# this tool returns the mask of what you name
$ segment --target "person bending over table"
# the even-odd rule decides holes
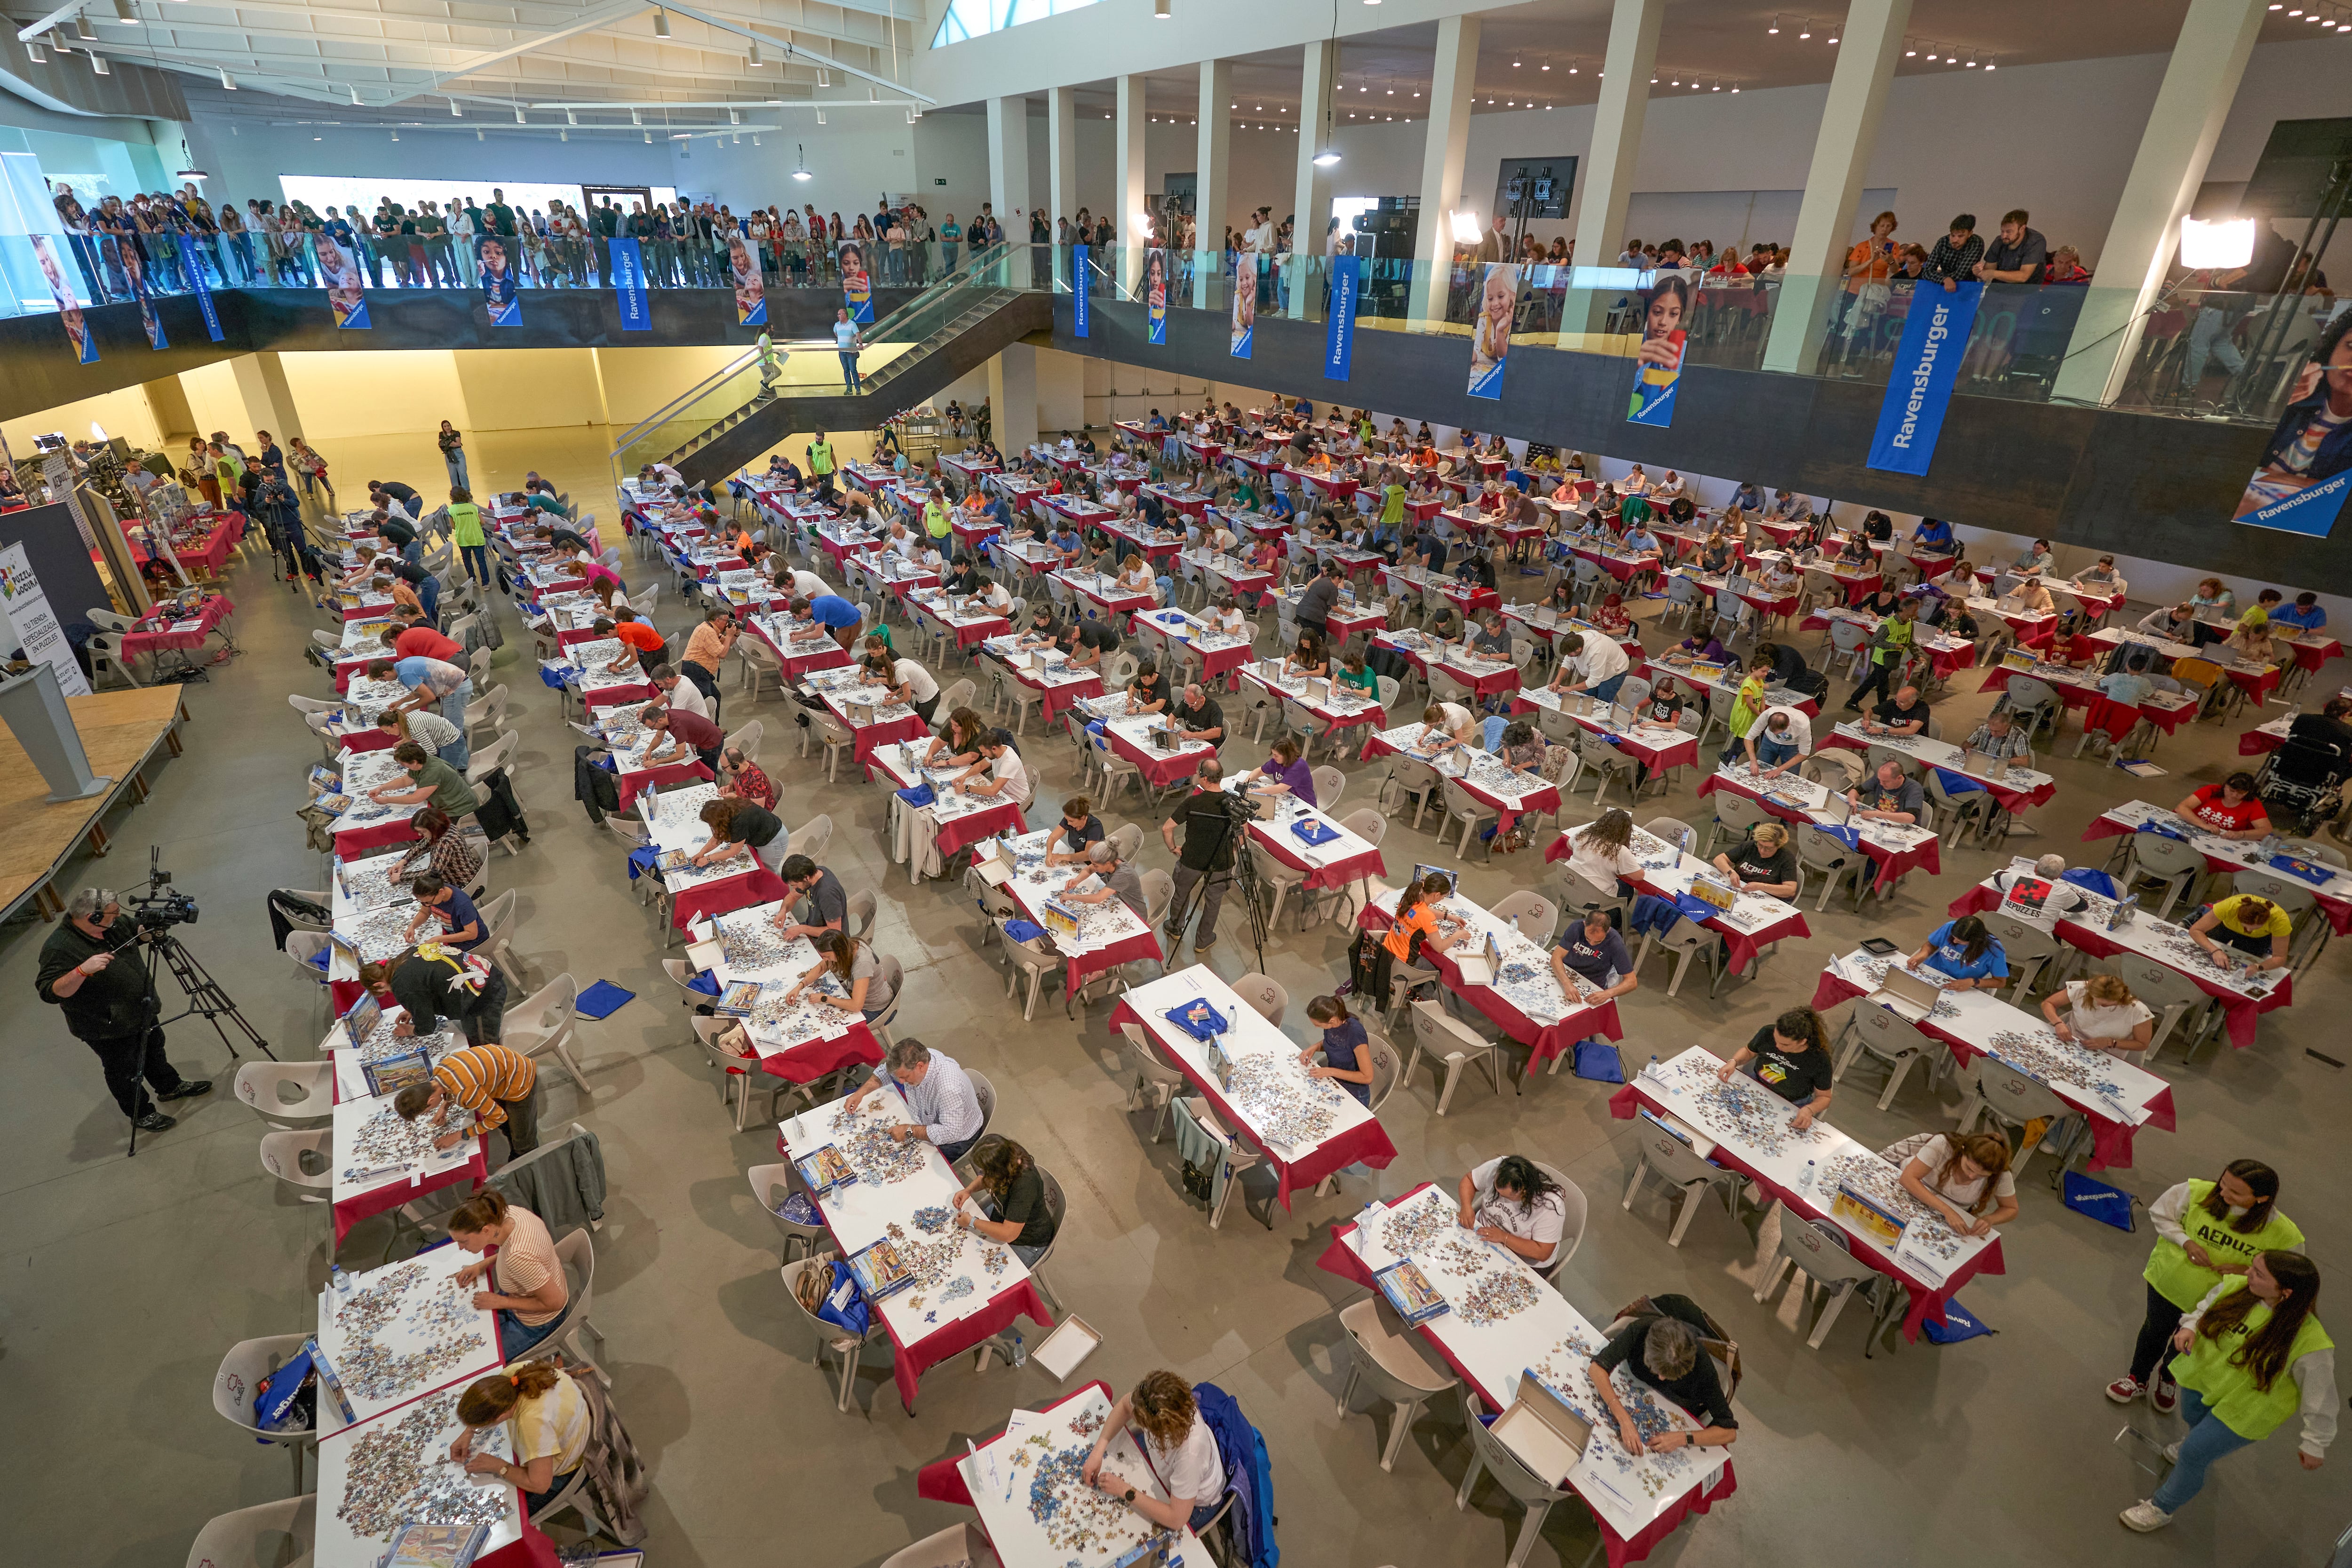
[[[1898,1168],[1901,1185],[1915,1199],[1937,1213],[1958,1236],[1982,1237],[2020,1213],[2008,1145],[2003,1139],[1982,1132],[1958,1134],[1940,1133],[1907,1139],[1884,1152]]]
[[[1302,629],[1291,654],[1284,659],[1283,669],[1285,676],[1322,679],[1329,675],[1329,658],[1321,637],[1310,631]]]
[[[639,714],[641,726],[654,736],[644,761],[648,769],[695,757],[716,775],[719,750],[725,740],[724,731],[708,718],[682,708],[667,707],[657,703],[644,708]]]
[[[1719,1079],[1726,1082],[1744,1068],[1748,1075],[1798,1109],[1790,1124],[1799,1131],[1807,1131],[1828,1107],[1835,1091],[1827,1032],[1819,1014],[1808,1006],[1785,1010],[1770,1025],[1761,1028],[1717,1071]]]
[[[2267,971],[2282,968],[2289,961],[2293,922],[2286,910],[2270,900],[2252,894],[2236,894],[2217,900],[2188,929],[2191,938],[2221,967],[2231,966],[2221,952],[2225,946],[2252,963],[2236,965]]]
[[[825,594],[813,598],[796,595],[789,602],[788,610],[793,620],[811,622],[823,629],[845,651],[850,647],[853,637],[862,618],[856,605],[836,595]]]
[[[1303,759],[1298,742],[1289,735],[1279,736],[1270,748],[1271,756],[1256,771],[1259,778],[1247,786],[1252,792],[1295,795],[1309,807],[1318,805],[1311,769]]]
[[[2264,805],[2256,792],[2256,781],[2252,773],[2241,771],[2231,773],[2222,784],[2200,787],[2175,806],[2174,814],[2184,821],[2224,839],[2242,841],[2261,839],[2273,832]]]
[[[1081,1468],[1081,1479],[1164,1529],[1204,1528],[1214,1515],[1225,1489],[1226,1476],[1213,1429],[1201,1413],[1192,1386],[1171,1371],[1160,1370],[1148,1373],[1113,1406]],[[1110,1440],[1131,1425],[1137,1429],[1148,1463],[1170,1495],[1165,1499],[1153,1498],[1103,1465]]]
[[[2024,578],[2011,593],[2020,609],[2026,613],[2050,614],[2055,611],[2054,597],[2037,575]]]
[[[1794,899],[1801,888],[1798,858],[1788,828],[1776,821],[1751,826],[1742,843],[1730,852],[1715,856],[1713,864],[1730,879],[1737,890],[1783,900]]]
[[[1415,749],[1435,755],[1475,743],[1479,723],[1476,717],[1462,705],[1449,701],[1432,703],[1425,708],[1422,716],[1423,732],[1415,743]]]
[[[1578,986],[1570,980],[1570,971],[1596,989],[1584,1005],[1598,1005],[1639,988],[1639,980],[1622,935],[1612,925],[1609,909],[1596,907],[1584,910],[1580,921],[1570,925],[1549,954],[1553,973],[1566,995],[1578,995]]]
[[[1551,1266],[1562,1244],[1567,1215],[1564,1188],[1528,1157],[1513,1154],[1488,1161],[1471,1170],[1459,1181],[1457,1225],[1542,1270]]]
[[[983,734],[980,742],[981,759],[951,782],[969,795],[998,797],[1024,804],[1032,793],[1024,765],[1007,731],[999,727]]]
[[[1225,735],[1221,707],[1209,695],[1202,684],[1194,682],[1185,686],[1178,701],[1169,711],[1171,720],[1187,742],[1203,742],[1213,747],[1220,746]]]
[[[1107,839],[1090,846],[1087,860],[1063,887],[1058,896],[1069,902],[1097,907],[1116,897],[1140,919],[1148,919],[1147,901],[1139,876],[1132,860],[1123,858],[1116,843]]]
[[[1613,1417],[1622,1444],[1629,1453],[1664,1453],[1687,1447],[1727,1447],[1738,1439],[1738,1426],[1713,1360],[1702,1342],[1709,1328],[1706,1314],[1685,1296],[1668,1294],[1648,1299],[1654,1310],[1633,1318],[1588,1364],[1587,1376]],[[1620,1366],[1627,1366],[1633,1377],[1665,1396],[1703,1426],[1695,1432],[1666,1430],[1646,1440],[1612,1383],[1611,1374]]]
[[[787,941],[803,936],[813,939],[823,931],[845,930],[848,917],[847,896],[838,876],[804,855],[786,856],[777,871],[791,891],[770,921]],[[812,920],[797,920],[796,912],[804,906],[811,910]]]
[[[1118,651],[1121,645],[1120,633],[1106,620],[1099,618],[1081,620],[1075,616],[1060,639],[1071,668],[1078,669],[1101,669],[1109,655]]]
[[[1700,630],[1666,651],[1662,657],[1666,663],[1679,667],[1697,662],[1718,664],[1732,662],[1734,658],[1723,643],[1709,631]]]
[[[1584,693],[1602,702],[1613,702],[1631,665],[1623,647],[1612,638],[1571,632],[1559,646],[1559,666],[1549,686],[1555,693]]]
[[[1908,738],[1924,732],[1930,714],[1929,705],[1922,700],[1918,689],[1915,685],[1905,684],[1878,704],[1861,726],[1865,735]]]
[[[1024,1146],[999,1134],[983,1136],[972,1150],[973,1177],[952,1199],[953,1224],[983,1238],[1011,1247],[1024,1266],[1034,1266],[1052,1245],[1058,1226],[1048,1206],[1044,1175]]]
[[[2096,973],[2086,980],[2066,982],[2063,989],[2044,998],[2041,1011],[2059,1039],[2128,1060],[2147,1048],[2153,1038],[2154,1015],[2120,976]]]
[[[394,805],[428,805],[454,821],[472,814],[479,805],[479,797],[460,772],[415,741],[406,741],[393,748],[393,759],[407,775],[407,781],[389,781],[368,791],[368,798],[375,803]]]
[[[1745,752],[1749,767],[1763,778],[1776,777],[1795,766],[1811,752],[1811,740],[1809,718],[1799,710],[1783,704],[1766,708],[1738,743]]]
[[[895,998],[895,991],[884,979],[879,958],[871,945],[839,930],[820,927],[809,937],[818,960],[783,996],[786,1007],[800,1000],[806,989],[830,974],[839,990],[820,989],[809,996],[814,1003],[862,1017],[869,1026],[887,1012]]]
[[[520,1494],[524,1518],[545,1507],[570,1486],[585,1461],[592,1439],[593,1419],[589,1402],[572,1374],[550,1361],[537,1360],[486,1376],[470,1384],[458,1400],[457,1415],[465,1429],[451,1444],[450,1456],[467,1474],[490,1476],[514,1486]],[[510,1441],[519,1463],[471,1449],[478,1433],[502,1423],[511,1423]]]
[[[689,866],[698,868],[740,857],[753,858],[772,870],[779,868],[784,862],[790,834],[774,813],[746,798],[719,796],[704,803],[698,818],[709,829],[706,842],[689,857]]]
[[[1916,974],[1941,976],[1943,988],[1954,992],[1979,990],[1997,992],[2009,976],[2004,948],[1978,916],[1969,915],[1948,921],[1936,929],[1915,952],[1905,960],[1905,967]]]
[[[1042,599],[1030,608],[1030,622],[1018,629],[1014,646],[1021,650],[1057,647],[1059,627],[1049,601]]]
[[[457,727],[433,710],[386,709],[375,714],[374,724],[381,732],[397,737],[395,743],[413,741],[424,746],[454,768],[462,770],[469,760],[469,748],[462,745],[463,736]]]
[[[1062,816],[1045,838],[1045,863],[1050,868],[1091,859],[1092,846],[1103,842],[1107,835],[1100,818],[1092,813],[1090,798],[1077,795],[1066,800],[1061,806]]]
[[[510,1363],[547,1338],[561,1322],[570,1300],[567,1279],[546,1224],[530,1210],[511,1204],[498,1188],[486,1187],[462,1202],[446,1219],[447,1233],[460,1250],[483,1259],[462,1267],[456,1279],[461,1288],[489,1284],[473,1295],[473,1306],[493,1311],[502,1355]]]
[[[968,1152],[982,1131],[984,1117],[970,1077],[954,1059],[943,1052],[933,1051],[918,1039],[908,1037],[897,1041],[889,1049],[883,1068],[848,1097],[846,1108],[854,1113],[885,1083],[894,1083],[904,1091],[907,1111],[918,1120],[896,1124],[885,1130],[899,1142],[919,1139],[931,1142],[950,1164]]]
[[[919,762],[924,768],[966,768],[982,760],[981,744],[992,729],[987,721],[968,707],[952,710],[943,733],[931,739]]]
[[[2082,889],[2063,880],[2068,868],[2064,857],[2054,852],[2037,858],[2029,872],[2007,867],[1993,875],[1993,886],[2006,898],[2014,884],[2024,876],[2045,882],[2049,889],[2041,906],[2045,914],[2064,915],[2085,908],[2087,900]]]
[[[1853,816],[1909,826],[1916,824],[1927,810],[1923,786],[1895,761],[1883,761],[1874,772],[1846,794]]]
[[[403,933],[403,946],[414,945],[428,919],[436,924],[434,941],[441,946],[469,952],[487,940],[488,929],[471,898],[434,873],[426,872],[415,876],[409,885],[418,909]]]
[[[535,1062],[493,1040],[481,1040],[450,1053],[434,1067],[429,1081],[407,1085],[394,1096],[394,1110],[404,1121],[413,1122],[429,1114],[435,1126],[449,1127],[453,1110],[467,1113],[470,1121],[437,1136],[436,1149],[449,1150],[472,1132],[475,1121],[484,1132],[504,1126],[511,1157],[518,1158],[537,1148],[538,1086]],[[412,959],[394,973],[394,995],[405,1005],[414,997],[422,1006],[412,1006],[400,1026],[412,1026],[419,1017],[436,1021],[436,1013],[449,1001],[446,993],[437,1004],[430,993],[432,981],[453,984],[443,975],[413,977],[423,984],[411,984],[410,965],[420,962],[447,965],[456,960]],[[459,1017],[470,1038],[475,1026],[494,1035],[502,1017],[505,991],[501,983],[495,991],[486,984],[480,994],[482,1009]]]
[[[1317,1041],[1302,1048],[1297,1060],[1307,1077],[1329,1079],[1369,1109],[1374,1072],[1368,1049],[1368,1033],[1362,1022],[1351,1016],[1344,1000],[1336,994],[1318,995],[1307,1005],[1307,1016],[1320,1031]],[[1319,1052],[1324,1059],[1319,1065],[1313,1060]]]
[[[883,687],[894,701],[911,708],[927,727],[931,721],[942,692],[934,677],[916,659],[892,657],[888,645],[879,637],[869,636],[865,645],[866,652],[860,662],[859,685]]]

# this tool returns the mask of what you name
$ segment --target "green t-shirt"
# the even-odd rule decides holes
[[[448,231],[446,220],[437,214],[424,214],[415,220],[417,231],[421,234],[430,237],[446,235]]]
[[[479,805],[479,798],[461,772],[436,756],[429,756],[413,780],[413,785],[432,787],[434,792],[429,804],[454,820],[475,811]]]

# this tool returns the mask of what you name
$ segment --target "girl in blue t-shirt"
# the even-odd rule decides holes
[[[1946,923],[1932,932],[1925,943],[1906,960],[1906,966],[1916,973],[1924,966],[1948,978],[1945,988],[1955,992],[1974,989],[1997,990],[2009,976],[2004,950],[1979,918],[1970,915]]]
[[[1321,1029],[1319,1045],[1309,1046],[1300,1053],[1300,1062],[1309,1076],[1332,1079],[1361,1103],[1370,1106],[1372,1067],[1366,1047],[1368,1034],[1363,1024],[1350,1016],[1344,1002],[1336,995],[1321,995],[1309,1002],[1306,1016]],[[1311,1059],[1318,1049],[1326,1058],[1323,1066],[1314,1066]]]

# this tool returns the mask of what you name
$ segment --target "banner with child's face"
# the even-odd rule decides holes
[[[2352,313],[2339,314],[2321,336],[2313,358],[2297,372],[2285,409],[2232,515],[2241,523],[2320,538],[2327,537],[2352,491],[2352,342],[2347,342]]]
[[[483,294],[490,322],[495,327],[518,327],[522,324],[519,299],[519,279],[514,269],[512,254],[505,237],[489,237],[481,241],[478,253]]]

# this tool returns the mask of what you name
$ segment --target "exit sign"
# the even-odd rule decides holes
[[[944,177],[935,177],[934,183],[936,186],[943,186],[947,185],[948,182]]]

